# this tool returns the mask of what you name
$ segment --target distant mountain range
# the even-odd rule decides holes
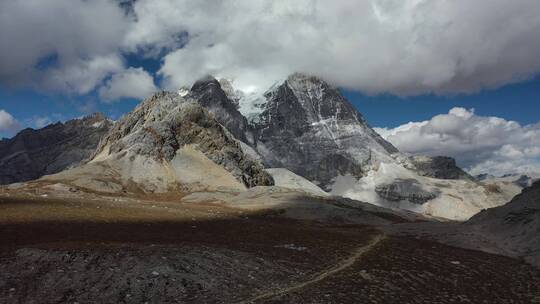
[[[523,188],[531,186],[536,179],[536,178],[527,175],[521,174],[508,174],[500,176],[496,176],[488,174],[479,174],[474,177],[475,180],[483,182],[510,182],[515,184]]]

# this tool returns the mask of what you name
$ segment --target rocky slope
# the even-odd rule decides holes
[[[308,180],[286,169],[282,168],[272,168],[265,170],[273,177],[276,186],[285,188],[298,190],[318,196],[328,196],[329,194]]]
[[[120,119],[108,133],[102,138],[92,160],[84,166],[49,177],[49,181],[56,180],[82,187],[91,187],[95,190],[109,192],[127,191],[164,192],[172,190],[217,189],[221,187],[231,189],[242,190],[248,187],[273,184],[272,178],[257,161],[244,154],[238,142],[230,132],[225,128],[202,106],[175,93],[161,92],[155,94],[144,101],[134,110]]]
[[[37,130],[31,129],[25,129],[10,139],[4,139],[0,141],[0,184],[8,184],[36,179],[44,175],[56,173],[70,167],[76,166],[92,155],[99,142],[100,138],[111,128],[112,123],[100,114],[94,114],[83,118],[71,120],[64,123],[59,122]]]
[[[429,239],[456,247],[471,249],[523,259],[540,268],[540,181],[536,181],[531,187],[525,189],[506,204],[479,212],[467,221],[462,223],[450,222],[418,222],[387,226],[383,228],[386,232],[395,235]]]
[[[516,255],[524,257],[531,262],[540,265],[540,181],[537,181],[529,187],[524,189],[520,194],[515,197],[506,205],[486,210],[472,217],[466,224],[489,238],[501,248]]]

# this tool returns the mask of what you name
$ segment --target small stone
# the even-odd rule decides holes
[[[159,276],[159,272],[155,271],[153,271],[152,274],[154,276]]]

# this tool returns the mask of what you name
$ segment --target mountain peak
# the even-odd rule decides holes
[[[207,75],[198,80],[192,85],[191,90],[196,92],[210,88],[214,87],[215,88],[221,88],[220,82],[214,77],[210,75]]]

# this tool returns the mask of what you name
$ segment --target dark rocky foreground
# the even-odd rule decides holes
[[[536,303],[540,301],[540,270],[515,259],[442,245],[438,243],[412,237],[386,235],[373,227],[330,224],[282,219],[277,212],[252,214],[214,204],[187,204],[171,201],[164,202],[142,200],[136,204],[121,202],[43,200],[39,201],[16,198],[0,198],[0,303],[292,303]]]
[[[399,237],[389,237],[364,256],[360,262],[334,276],[330,279],[281,298],[267,301],[267,303],[540,303],[540,271],[522,262],[505,257],[452,247],[433,242],[411,238]]]

